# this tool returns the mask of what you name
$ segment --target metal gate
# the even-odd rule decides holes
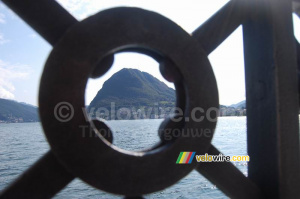
[[[300,2],[285,0],[233,0],[228,3],[190,35],[185,32],[169,20],[158,14],[136,8],[117,8],[102,12],[79,22],[54,0],[2,0],[6,4],[54,47],[45,66],[40,86],[39,100],[40,116],[45,133],[52,149],[0,194],[0,198],[51,198],[76,177],[99,189],[123,195],[128,198],[135,197],[160,190],[172,185],[195,169],[231,198],[297,198],[300,194],[300,163],[299,140],[297,62],[300,66],[299,44],[293,36],[292,12],[299,14]],[[106,125],[99,121],[85,121],[83,115],[79,113],[84,106],[83,97],[87,78],[102,76],[109,68],[113,60],[113,54],[122,51],[133,51],[147,54],[158,61],[165,77],[171,79],[175,84],[177,95],[177,105],[185,110],[188,117],[193,107],[201,106],[204,110],[219,106],[216,82],[207,56],[242,23],[243,28],[246,85],[247,119],[247,141],[248,153],[251,158],[248,167],[248,177],[244,176],[234,165],[228,162],[176,165],[176,158],[180,151],[194,151],[216,155],[220,153],[211,143],[212,136],[197,138],[178,138],[167,141],[163,139],[164,128],[203,128],[214,129],[217,121],[211,121],[206,118],[200,123],[189,121],[174,122],[166,120],[160,133],[162,141],[160,145],[150,150],[137,153],[123,153],[111,148],[109,139],[99,133],[99,129],[109,129]],[[56,120],[53,114],[53,107],[63,101],[70,103],[75,107],[75,117],[71,121],[63,123]],[[77,127],[81,124],[90,125],[97,137],[83,139]],[[117,169],[121,161],[122,169]]]

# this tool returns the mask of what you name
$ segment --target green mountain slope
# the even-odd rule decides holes
[[[170,88],[165,84],[149,74],[135,69],[122,69],[104,83],[102,89],[99,90],[97,94],[88,107],[89,114],[92,118],[95,117],[107,119],[134,119],[157,118],[164,118],[172,112],[172,109],[175,105],[176,98],[174,89]]]
[[[25,104],[26,103],[21,103],[14,101],[0,98],[0,121],[5,122],[34,122],[39,121],[38,112],[38,108],[31,105]]]
[[[136,69],[123,69],[116,73],[109,79],[104,83],[102,89],[100,89],[95,98],[91,101],[90,107],[110,107],[111,102],[115,103],[116,107],[129,107],[152,106],[155,104],[166,104],[170,106],[174,106],[176,98],[174,89],[170,88],[165,84],[146,72],[142,72]]]

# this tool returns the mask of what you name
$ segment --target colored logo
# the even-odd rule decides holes
[[[180,153],[176,162],[176,164],[191,164],[192,161],[195,155],[195,152],[180,152]]]

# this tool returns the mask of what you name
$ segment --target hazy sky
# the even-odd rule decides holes
[[[14,99],[15,100],[37,105],[38,90],[40,77],[43,69],[44,64],[52,47],[30,27],[11,11],[0,1],[0,98]],[[157,12],[169,18],[175,22],[188,32],[190,33],[210,17],[215,12],[228,2],[224,0],[209,1],[199,0],[188,0],[184,1],[180,0],[165,1],[152,0],[61,0],[57,1],[72,14],[76,19],[81,20],[102,10],[113,7],[126,6],[131,6],[143,8]],[[240,26],[234,33],[217,48],[214,52],[209,55],[209,59],[213,68],[218,84],[220,103],[224,105],[229,105],[245,99],[244,67],[242,35],[242,27]],[[89,80],[86,92],[86,105],[90,102],[102,86],[103,82],[107,80],[113,74],[123,68],[135,68],[149,73],[168,84],[168,86],[173,87],[173,85],[165,81],[160,74],[157,63],[151,58],[147,56],[135,53],[120,53],[115,56],[115,61],[111,70],[104,76],[96,80]],[[295,23],[295,33],[298,37],[300,27],[298,18]]]

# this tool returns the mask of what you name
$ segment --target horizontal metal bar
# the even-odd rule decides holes
[[[256,185],[245,176],[230,162],[203,162],[197,167],[197,171],[218,187],[224,193],[231,198],[238,198],[238,199],[242,198],[244,199],[263,198],[260,191]],[[218,155],[221,153],[212,145],[207,153],[210,155]]]
[[[247,15],[248,9],[246,9],[245,2],[242,0],[233,0],[229,2],[209,19],[192,33],[193,37],[197,39],[201,44],[208,55],[219,46],[236,28],[243,23]]]
[[[1,0],[9,7],[25,21],[34,29],[46,40],[52,45],[56,45],[55,44],[67,30],[71,26],[77,22],[77,20],[61,6],[57,2],[53,0]]]
[[[54,155],[49,151],[37,162],[32,166],[25,172],[12,184],[3,191],[0,195],[1,199],[29,198],[33,199],[38,198],[50,198],[54,196],[58,192],[62,189],[70,182],[75,178],[59,163]]]

